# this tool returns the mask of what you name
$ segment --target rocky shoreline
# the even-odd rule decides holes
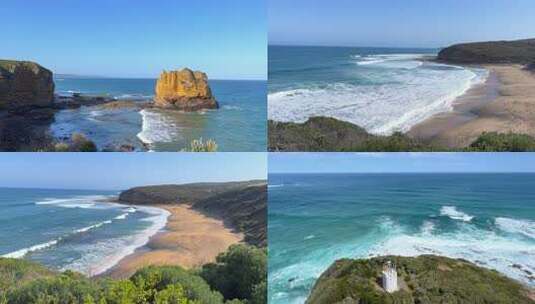
[[[141,110],[147,108],[158,108],[190,112],[206,109],[218,109],[219,105],[212,94],[207,75],[199,71],[184,69],[177,71],[163,72],[157,82],[155,90],[156,94],[154,100],[148,100],[144,102],[133,100],[121,100],[104,96],[87,96],[77,93],[70,96],[60,96],[54,94],[55,85],[52,72],[36,63],[26,61],[0,60],[0,129],[0,151],[25,151],[92,152],[97,150],[95,145],[83,134],[73,134],[69,137],[57,139],[52,136],[49,130],[57,112],[62,110],[101,106],[106,109],[135,108]],[[136,150],[135,146],[118,143],[112,147],[104,147],[104,151],[132,152]],[[79,138],[83,137],[88,148],[81,151],[76,150],[73,143],[74,135]]]

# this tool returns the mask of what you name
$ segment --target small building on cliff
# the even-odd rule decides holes
[[[395,292],[399,290],[397,278],[397,274],[396,265],[394,264],[390,261],[388,261],[388,262],[384,264],[382,272],[382,286],[385,291],[389,293]]]

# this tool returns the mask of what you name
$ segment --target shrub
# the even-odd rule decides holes
[[[54,145],[54,151],[57,152],[69,152],[70,148],[70,146],[66,143],[61,142]]]
[[[124,280],[116,281],[108,280],[104,286],[104,290],[101,299],[104,298],[106,304],[129,304],[144,303],[143,292],[138,289],[136,285],[132,282],[128,280]]]
[[[252,299],[256,286],[265,282],[267,278],[267,256],[265,251],[256,247],[239,244],[231,246],[227,251],[219,255],[216,259],[216,263],[212,263],[204,265],[201,270],[201,276],[215,289],[222,293],[225,299]]]
[[[535,151],[535,140],[534,138],[524,134],[506,133],[508,134],[493,132],[485,132],[475,140],[467,150],[469,151],[486,152],[518,152]]]
[[[182,152],[217,152],[218,148],[218,146],[214,140],[210,139],[205,142],[204,143],[202,138],[200,138],[200,139],[191,141],[189,150],[188,148],[183,149]]]
[[[264,281],[253,287],[253,292],[249,303],[252,304],[263,304],[267,303],[267,283],[268,282]]]
[[[94,284],[80,275],[75,274],[71,272],[66,272],[53,278],[43,278],[32,281],[8,293],[7,297],[8,303],[14,303],[18,304],[27,303],[81,303],[90,296],[94,297],[98,296],[98,287]]]
[[[223,297],[219,292],[211,290],[209,285],[200,277],[193,274],[177,266],[149,266],[138,271],[129,279],[139,288],[145,291],[146,295],[146,299],[150,302],[154,300],[155,294],[149,291],[160,291],[173,284],[180,284],[184,290],[185,295],[192,300],[197,300],[204,304],[219,304],[223,303]]]
[[[199,303],[201,302],[193,301],[189,300],[185,295],[183,288],[180,284],[173,284],[168,286],[163,290],[158,292],[155,297],[155,304],[190,304]]]
[[[87,139],[85,135],[78,133],[73,133],[71,137],[71,145],[70,149],[71,151],[82,152],[94,152],[98,151],[96,146],[91,140]]]

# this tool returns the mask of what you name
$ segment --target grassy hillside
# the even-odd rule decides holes
[[[456,63],[473,64],[486,64],[505,63],[528,64],[535,62],[535,39],[527,39],[527,40],[483,42],[459,44],[448,47],[439,52],[438,59],[444,61]]]
[[[313,117],[306,122],[301,124],[297,123],[285,123],[270,121],[268,125],[269,135],[269,151],[350,151],[383,152],[406,151],[433,151],[434,148],[419,141],[412,139],[405,135],[398,133],[391,136],[377,136],[367,133],[365,129],[353,124],[332,118],[324,117]]]
[[[369,134],[362,128],[353,124],[332,118],[322,117],[314,117],[303,123],[283,123],[270,121],[268,126],[269,134],[269,150],[289,152],[295,151],[342,152],[449,152],[457,151],[462,152],[520,152],[535,151],[535,139],[527,135],[522,134],[489,132],[483,134],[467,147],[455,149],[443,147],[410,137],[399,132],[389,136],[380,136]]]
[[[311,304],[334,304],[338,303],[377,304],[417,304],[447,303],[466,304],[483,303],[504,304],[523,304],[534,303],[535,294],[519,283],[504,276],[495,271],[482,268],[464,260],[429,255],[417,257],[406,257],[388,256],[369,259],[353,260],[347,259],[336,261],[328,270],[323,273],[316,283],[306,303]],[[382,267],[386,261],[393,261],[397,266],[399,291],[392,293],[385,292],[381,286],[381,275]]]

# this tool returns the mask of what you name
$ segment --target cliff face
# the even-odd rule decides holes
[[[250,186],[242,189],[232,190],[200,201],[192,205],[195,209],[222,219],[231,226],[236,228],[245,234],[245,241],[249,244],[261,247],[267,246],[267,184],[262,185]]]
[[[9,109],[15,109],[27,107],[46,107],[52,104],[54,96],[54,85],[52,72],[33,62],[0,60],[0,108]]]
[[[460,44],[451,46],[440,51],[438,59],[442,61],[467,64],[488,64],[503,63],[526,64],[535,62],[535,39],[527,39],[529,40],[506,41],[484,42]]]
[[[159,107],[176,109],[186,111],[195,111],[203,109],[213,109],[218,108],[218,104],[214,98],[208,83],[208,79],[206,74],[198,71],[194,72],[188,69],[184,69],[179,71],[163,72],[157,82],[156,89],[155,105]]]
[[[211,183],[202,183],[179,185],[169,185],[138,187],[122,192],[119,197],[120,203],[142,205],[173,204],[186,204],[203,213],[223,220],[226,224],[240,232],[244,233],[246,243],[262,247],[267,245],[267,185],[265,181],[247,181],[245,182]]]
[[[428,255],[416,257],[402,257],[392,256],[380,257],[364,260],[355,260],[345,259],[337,261],[328,268],[319,278],[306,302],[307,304],[366,303],[384,304],[391,303],[455,303],[459,304],[482,303],[514,303],[523,304],[534,303],[535,294],[519,283],[502,275],[495,271],[482,268],[464,260]],[[392,261],[396,266],[398,277],[398,285],[400,290],[392,293],[385,292],[381,286],[381,272],[383,265],[388,261]]]

